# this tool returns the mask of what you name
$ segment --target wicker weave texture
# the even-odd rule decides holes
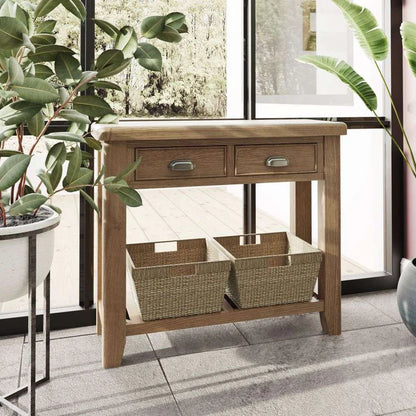
[[[217,312],[221,310],[226,286],[230,271],[231,263],[224,253],[213,243],[204,239],[195,239],[177,241],[177,250],[162,252],[156,252],[157,243],[151,243],[127,245],[128,261],[135,286],[142,317],[144,321]]]
[[[239,308],[249,308],[281,304],[310,301],[312,297],[314,288],[320,269],[323,253],[290,233],[283,232],[281,233],[256,234],[257,239],[261,240],[256,244],[244,244],[248,236],[219,237],[215,239],[223,248],[232,262],[232,267],[227,287],[227,294]]]

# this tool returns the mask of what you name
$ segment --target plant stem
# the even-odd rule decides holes
[[[60,114],[61,110],[65,108],[67,104],[68,105],[78,92],[81,87],[85,84],[92,80],[90,79],[86,79],[86,80],[77,85],[72,92],[66,101],[61,105],[58,108],[50,118],[49,118],[41,132],[37,137],[35,142],[30,150],[29,155],[32,155],[38,143],[43,136],[46,132],[49,126],[53,120],[54,119]]]
[[[413,175],[416,177],[416,173],[409,160],[403,150],[398,143],[390,131],[384,124],[374,110],[373,113],[375,116],[379,123],[390,137],[393,142],[407,164]]]
[[[407,135],[402,122],[400,118],[389,87],[383,74],[377,62],[377,61],[374,60],[375,65],[380,76],[382,80],[389,97],[392,108],[397,120],[402,133],[405,139],[407,147],[409,150],[411,156],[413,167],[415,170],[416,168],[416,163],[413,151],[411,146]],[[397,143],[396,146],[398,146]]]

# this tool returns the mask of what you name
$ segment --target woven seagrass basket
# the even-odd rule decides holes
[[[310,301],[313,295],[314,288],[320,269],[322,258],[322,252],[292,234],[285,232],[245,235],[240,236],[220,237],[215,238],[233,263],[226,293],[238,308],[250,308],[273,305]]]
[[[203,239],[194,239],[166,242],[135,244],[127,245],[127,266],[133,280],[143,321],[217,312],[221,310],[226,286],[231,266],[231,262],[214,242]]]

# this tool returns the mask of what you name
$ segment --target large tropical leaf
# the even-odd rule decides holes
[[[18,93],[21,98],[29,102],[43,104],[51,102],[58,100],[59,96],[55,88],[52,87],[47,81],[33,77],[29,77],[24,80],[23,85],[16,85],[12,86],[13,90]]]
[[[27,121],[27,126],[30,134],[34,135],[35,136],[39,136],[43,130],[45,123],[43,114],[40,110],[35,116],[28,120]]]
[[[3,107],[0,111],[0,120],[3,120],[6,126],[18,125],[25,121],[30,119],[43,108],[41,104],[37,104],[22,100],[20,100]]]
[[[88,116],[77,111],[73,109],[65,109],[60,111],[59,116],[69,121],[84,124],[90,124],[90,120],[89,120]]]
[[[115,42],[115,48],[121,50],[123,53],[125,58],[129,58],[133,55],[137,48],[138,42],[136,33],[134,29],[130,26],[125,26],[121,28]]]
[[[6,160],[0,165],[0,191],[4,191],[14,185],[23,175],[26,171],[29,165],[31,158],[29,155],[19,154],[10,157]]]
[[[53,132],[55,133],[50,133],[44,136],[47,139],[63,141],[74,142],[81,143],[85,143],[85,139],[80,135],[69,132]]]
[[[86,12],[85,7],[82,2],[81,0],[60,0],[61,4],[70,12],[75,16],[81,20],[84,21],[86,16]]]
[[[156,37],[163,30],[165,26],[165,16],[151,16],[144,19],[141,25],[141,35],[149,39]]]
[[[41,0],[35,10],[35,18],[44,16],[51,12],[53,10],[58,6],[59,6],[61,2],[56,0]]]
[[[303,62],[324,70],[338,77],[343,82],[349,86],[362,100],[369,110],[374,111],[377,109],[377,97],[370,85],[346,62],[332,57],[324,56],[315,56],[308,55],[297,58],[298,61]]]
[[[96,68],[99,70],[111,65],[117,64],[118,65],[124,60],[124,56],[122,51],[118,49],[108,49],[99,55],[96,61]]]
[[[416,24],[414,23],[406,21],[402,23],[400,30],[402,38],[403,46],[406,57],[410,68],[413,74],[416,76]]]
[[[165,25],[167,25],[174,28],[174,29],[179,30],[183,25],[185,21],[185,15],[179,12],[172,12],[167,15],[165,19]]]
[[[12,57],[10,57],[8,63],[8,68],[9,82],[10,84],[19,85],[23,84],[24,80],[24,74],[22,69],[16,58]]]
[[[379,26],[376,19],[370,10],[346,0],[332,0],[342,11],[347,22],[353,31],[356,38],[366,54],[371,58],[377,60],[384,60],[388,54],[389,46],[387,37],[383,31]]]
[[[72,55],[76,53],[69,48],[62,45],[44,45],[36,48],[36,52],[29,52],[28,57],[31,61],[35,63],[39,63],[51,61],[54,61],[58,53],[64,53]]]
[[[142,200],[140,194],[134,189],[126,187],[123,187],[116,192],[116,194],[123,203],[128,206],[133,207],[138,207],[142,205]]]
[[[93,19],[96,25],[101,29],[107,34],[114,39],[116,38],[119,33],[119,31],[115,26],[110,23],[106,21],[97,19]]]
[[[65,53],[58,53],[55,60],[55,70],[56,74],[63,84],[68,85],[80,80],[82,73],[80,66],[80,62],[76,58],[69,54]]]
[[[66,158],[66,148],[64,143],[63,142],[59,142],[54,145],[50,148],[46,158],[45,165],[48,170],[53,169],[56,165],[61,164],[61,165],[65,162]]]

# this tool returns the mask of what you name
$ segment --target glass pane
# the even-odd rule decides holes
[[[121,86],[123,92],[102,92],[121,116],[126,118],[151,117],[173,117],[208,118],[243,117],[243,4],[234,0],[221,0],[205,1],[179,0],[161,1],[147,0],[138,2],[124,1],[96,0],[96,15],[98,19],[106,20],[119,27],[130,24],[140,34],[140,23],[143,18],[152,15],[162,15],[174,11],[182,11],[186,16],[189,31],[178,44],[167,44],[156,39],[150,41],[161,50],[163,58],[163,70],[159,73],[147,71],[134,62],[130,69],[114,77],[114,81]],[[97,54],[111,47],[110,38],[97,28],[96,45]],[[232,13],[228,12],[232,5]]]
[[[374,116],[347,87],[334,76],[322,70],[317,70],[312,66],[297,62],[296,58],[303,55],[323,55],[332,56],[346,61],[369,82],[379,98],[378,113],[384,115],[383,86],[374,63],[365,56],[346,24],[341,11],[329,0],[256,0],[256,117],[311,117],[354,116]],[[384,24],[385,2],[378,0],[364,0],[359,3],[369,8],[376,16],[380,24]],[[382,63],[380,69],[385,70]]]
[[[385,140],[383,131],[378,130],[349,130],[348,135],[341,138],[341,224],[342,276],[343,280],[354,278],[385,271],[385,236],[384,193],[385,186],[384,177],[384,156]],[[290,183],[285,183],[257,184],[257,205],[258,209],[257,218],[258,231],[289,230],[290,224]],[[313,182],[312,194],[313,220],[313,243],[317,245],[317,183]]]

